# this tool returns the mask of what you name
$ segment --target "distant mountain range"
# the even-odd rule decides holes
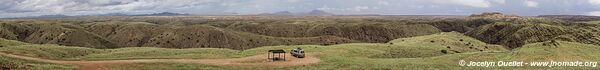
[[[104,14],[92,15],[89,16],[132,16],[128,14],[118,13],[106,13],[108,14]]]
[[[551,18],[556,19],[560,19],[570,21],[591,21],[600,20],[600,16],[596,16],[580,15],[538,15],[537,17]]]
[[[227,12],[214,13],[194,14],[181,13],[167,12],[159,12],[159,13],[140,14],[136,14],[116,13],[97,14],[93,15],[79,15],[73,16],[60,14],[48,15],[35,16],[21,17],[17,17],[20,18],[64,18],[73,17],[92,16],[212,16],[231,15],[244,15],[244,14],[235,13]],[[254,14],[245,14],[245,15],[249,15],[268,16],[380,16],[380,14],[355,14],[345,15],[335,14],[321,10],[310,10],[312,11],[302,12],[298,12],[282,11],[270,13]]]
[[[106,14],[90,15],[91,16],[190,16],[190,14],[181,13],[165,12],[162,12],[160,13],[143,14],[135,14],[135,15],[120,13],[110,13]]]
[[[86,15],[72,16],[60,14],[48,15],[34,16],[22,17],[18,17],[21,18],[63,18],[72,17],[89,16],[191,16],[190,14],[180,13],[165,12],[161,12],[161,13],[142,14],[132,14],[116,13],[99,14],[95,15]]]
[[[62,18],[71,17],[71,16],[60,14],[56,14],[54,15],[47,15],[35,16],[21,17],[19,18]]]
[[[188,16],[191,14],[179,13],[165,12],[161,12],[163,13],[158,13],[146,14],[134,15],[130,15],[133,16]]]
[[[302,12],[294,13],[287,11],[283,11],[272,13],[267,13],[257,14],[260,15],[268,15],[283,16],[329,16],[336,15],[325,11],[319,10],[313,10],[309,12]]]

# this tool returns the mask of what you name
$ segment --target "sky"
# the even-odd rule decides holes
[[[543,15],[585,15],[600,16],[600,0],[0,0],[0,17],[18,17],[61,14],[73,16],[82,15],[89,15],[113,13],[138,14],[143,14],[163,12],[167,12],[184,13],[202,15],[216,15],[236,13],[242,15],[279,12],[279,11],[302,12],[307,12],[313,10],[321,10],[332,13],[345,15],[360,14],[404,15],[467,15],[484,12],[501,12],[507,14],[528,16]]]

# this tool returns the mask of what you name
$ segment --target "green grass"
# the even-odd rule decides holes
[[[431,57],[411,58],[371,58],[367,56],[377,53],[381,53],[385,50],[377,49],[383,47],[377,47],[386,44],[350,44],[330,46],[322,49],[324,51],[319,51],[322,62],[318,64],[302,66],[277,68],[261,67],[248,68],[240,67],[230,67],[192,64],[170,63],[143,63],[134,65],[116,66],[117,69],[139,69],[162,70],[185,69],[212,69],[227,70],[250,69],[262,70],[267,69],[295,70],[334,69],[356,69],[360,70],[387,69],[395,70],[402,69],[440,69],[444,70],[449,69],[466,69],[470,70],[493,69],[549,69],[553,70],[576,69],[595,69],[591,67],[462,67],[458,65],[458,60],[475,61],[548,61],[552,60],[557,61],[573,61],[577,60],[582,61],[598,61],[598,55],[596,50],[600,50],[600,47],[593,45],[588,45],[570,42],[558,41],[559,46],[544,46],[540,43],[529,44],[513,51],[497,52],[475,52],[451,54]],[[571,58],[564,60],[556,59],[562,57],[578,57],[576,58]],[[296,46],[288,46],[292,48]]]
[[[219,66],[201,65],[194,64],[176,63],[140,63],[136,64],[126,65],[113,66],[114,70],[239,70],[244,68],[221,67]]]
[[[507,51],[500,46],[489,45],[456,32],[447,32],[449,33],[444,33],[408,38],[403,38],[392,41],[386,44],[382,43],[355,43],[326,46],[316,45],[292,45],[270,46],[245,50],[244,51],[227,49],[209,48],[181,49],[153,48],[154,47],[136,47],[113,49],[98,49],[52,45],[47,44],[43,45],[28,44],[24,45],[16,45],[4,47],[0,47],[0,52],[36,57],[51,59],[66,60],[102,60],[125,59],[151,59],[188,58],[206,59],[231,58],[244,57],[259,54],[264,54],[267,50],[276,49],[290,49],[300,47],[308,50],[306,52],[325,52],[329,51],[336,52],[342,52],[337,50],[347,49],[351,52],[373,52],[369,57],[378,58],[403,58],[426,57],[444,55],[440,50],[447,50],[451,52],[445,54],[456,53],[451,51],[466,52],[495,51]],[[367,49],[373,49],[369,51],[353,51],[354,48]],[[352,56],[365,56],[362,54],[356,54],[358,55],[348,54]],[[438,41],[436,42],[429,42],[431,41]],[[487,49],[483,47],[488,47]],[[413,51],[418,50],[420,51]]]
[[[76,66],[70,65],[52,64],[40,62],[32,61],[25,60],[12,58],[3,56],[0,56],[0,69],[17,70],[76,70],[77,68]]]
[[[522,47],[511,50],[507,50],[501,46],[486,44],[464,35],[454,32],[443,33],[416,37],[396,39],[387,43],[353,43],[324,46],[318,45],[292,45],[268,46],[250,49],[241,51],[237,50],[209,48],[187,49],[171,49],[144,47],[112,49],[97,49],[70,47],[51,45],[16,45],[0,48],[0,52],[36,57],[40,55],[47,55],[42,58],[66,60],[101,60],[124,59],[168,58],[190,58],[207,59],[230,58],[236,58],[261,54],[265,54],[267,50],[276,49],[290,49],[298,47],[304,48],[309,53],[315,53],[323,61],[318,64],[290,67],[233,67],[176,63],[143,63],[114,66],[113,68],[120,70],[136,70],[140,69],[147,70],[170,70],[193,69],[223,70],[258,69],[306,70],[325,69],[345,69],[358,70],[389,69],[393,70],[404,69],[469,69],[473,70],[488,69],[594,69],[590,67],[488,67],[462,67],[458,65],[458,60],[477,61],[514,61],[548,61],[552,60],[559,61],[599,61],[600,47],[595,45],[588,45],[579,43],[562,41],[557,41],[558,46],[551,46],[543,45],[549,42],[527,44]],[[458,51],[461,53],[441,53],[440,50],[447,50]],[[88,51],[92,53],[81,53],[76,55],[67,52],[81,52]],[[60,57],[56,54],[67,56],[65,57]]]

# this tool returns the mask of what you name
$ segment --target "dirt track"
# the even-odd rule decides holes
[[[71,61],[53,60],[37,58],[24,56],[15,55],[3,53],[0,53],[0,55],[21,59],[37,61],[50,63],[61,64],[71,64],[79,66],[81,70],[110,70],[111,65],[115,65],[128,64],[143,62],[146,63],[151,62],[149,63],[156,62],[165,62],[188,63],[194,63],[212,65],[226,66],[249,67],[267,67],[265,66],[274,67],[284,67],[304,65],[313,64],[320,62],[320,61],[321,60],[314,56],[311,56],[311,54],[306,54],[308,55],[304,58],[298,58],[292,57],[290,54],[286,55],[287,60],[285,61],[269,61],[266,54],[246,57],[241,58],[221,59],[142,59],[120,60],[112,60],[90,61]]]

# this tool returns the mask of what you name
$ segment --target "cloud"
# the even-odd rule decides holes
[[[355,11],[363,11],[361,10],[371,9],[367,6],[356,6],[352,9]]]
[[[301,0],[288,0],[288,2],[299,2]]]
[[[506,0],[489,0],[495,3],[501,4],[505,4],[506,2]]]
[[[377,4],[382,5],[389,5],[389,2],[385,1],[378,1]]]
[[[94,13],[93,11],[98,13],[113,12],[118,12],[116,11],[123,12],[156,12],[178,10],[201,9],[209,5],[216,5],[210,3],[219,3],[215,0],[13,0],[4,3],[9,3],[14,4],[9,6],[7,5],[0,5],[0,9],[2,12],[13,13],[37,13],[60,14],[74,14],[72,15],[85,14],[80,12]]]
[[[334,11],[354,11],[358,12],[372,9],[379,9],[379,7],[375,7],[363,6],[356,6],[348,8],[333,8],[326,6],[324,6],[320,8],[317,8],[317,10],[321,10]]]
[[[526,6],[529,7],[538,7],[538,2],[528,0],[526,1],[525,2]]]
[[[170,12],[196,14],[201,14],[218,15],[220,13],[256,14],[261,13],[283,11],[300,12],[318,9],[338,14],[360,14],[365,13],[384,14],[431,15],[457,15],[468,14],[492,11],[499,11],[513,14],[522,15],[555,14],[586,14],[592,11],[597,11],[600,7],[600,0],[0,0],[0,18],[5,17],[18,17],[27,16],[50,15],[58,14],[71,15],[87,15],[113,13],[138,14],[142,14],[162,12]]]
[[[450,4],[461,5],[473,7],[486,8],[491,6],[491,2],[488,2],[491,0],[430,0],[436,3],[445,4]]]
[[[600,5],[600,0],[589,0],[589,3],[593,4]]]
[[[600,16],[600,11],[591,11],[593,12],[588,12],[587,16],[588,15],[595,16]]]

